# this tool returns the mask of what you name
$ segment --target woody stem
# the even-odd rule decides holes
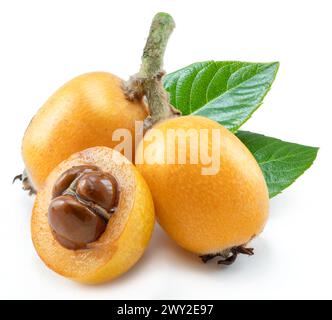
[[[143,96],[146,96],[150,115],[145,121],[145,127],[147,128],[151,126],[155,123],[161,120],[180,115],[180,112],[170,105],[168,99],[168,95],[163,86],[162,81],[162,76],[164,75],[163,66],[163,59],[168,40],[175,26],[173,18],[168,13],[157,13],[153,19],[150,29],[149,35],[142,56],[140,71],[135,75],[131,77],[128,81],[124,83],[124,91],[128,99],[133,100],[137,100],[142,99]]]

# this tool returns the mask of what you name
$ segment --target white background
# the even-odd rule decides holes
[[[0,97],[1,109],[0,126],[1,148],[0,192],[1,196],[0,245],[0,298],[119,299],[150,298],[211,298],[220,299],[243,298],[332,298],[332,279],[331,140],[331,110],[332,106],[331,57],[332,6],[329,0],[302,1],[209,1],[149,0],[131,1],[91,1],[0,0]],[[177,24],[165,57],[165,70],[173,71],[193,62],[212,59],[260,62],[281,61],[280,69],[276,80],[262,107],[243,128],[295,142],[321,147],[316,162],[295,184],[271,201],[271,216],[265,231],[254,243],[256,255],[252,257],[240,257],[232,267],[220,268],[214,264],[204,265],[196,257],[181,250],[157,227],[146,254],[132,270],[117,280],[101,286],[84,286],[62,278],[46,268],[37,256],[30,239],[30,216],[33,200],[20,190],[19,184],[11,185],[11,178],[23,169],[20,153],[21,139],[31,117],[55,89],[74,76],[88,71],[101,70],[109,71],[125,78],[138,70],[142,50],[152,17],[158,11],[166,11],[172,14]]]

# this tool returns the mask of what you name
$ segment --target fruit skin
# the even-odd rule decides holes
[[[38,193],[34,205],[31,224],[32,240],[39,256],[49,268],[62,275],[76,281],[92,284],[108,281],[122,274],[132,267],[142,255],[148,244],[153,230],[154,222],[154,210],[152,198],[148,186],[133,164],[118,152],[106,147],[94,147],[75,154],[60,164],[51,172],[42,188]],[[62,247],[53,236],[48,221],[47,210],[52,197],[52,188],[59,175],[73,166],[82,165],[95,165],[104,171],[113,175],[119,183],[120,197],[117,211],[112,215],[105,231],[97,241],[89,246],[89,249],[73,251]]]
[[[54,93],[39,110],[30,123],[24,135],[22,146],[22,153],[27,172],[34,188],[38,191],[48,175],[54,167],[74,153],[90,147],[102,145],[113,148],[120,142],[112,140],[112,134],[115,129],[120,128],[129,129],[133,134],[136,120],[144,120],[147,115],[145,106],[143,102],[131,102],[126,99],[121,87],[122,83],[121,79],[109,73],[103,72],[93,72],[78,76],[67,83]]]
[[[164,134],[154,138],[151,143],[147,141],[152,135],[151,130],[146,133],[144,140],[140,143],[136,152],[137,167],[149,185],[154,201],[157,219],[160,224],[170,237],[186,250],[199,254],[208,254],[217,253],[227,249],[245,244],[262,231],[268,216],[269,201],[267,187],[262,173],[254,157],[236,136],[219,124],[207,118],[196,116],[185,116],[164,121],[155,125],[153,129],[159,129]],[[202,164],[189,164],[189,152],[186,153],[187,159],[187,164],[153,164],[143,163],[142,153],[147,147],[151,148],[147,160],[164,159],[160,152],[167,129],[193,129],[219,129],[221,136],[221,162],[220,171],[215,175],[201,175]],[[209,144],[209,152],[211,152],[211,144]]]

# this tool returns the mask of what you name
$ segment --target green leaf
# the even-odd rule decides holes
[[[255,133],[244,131],[238,131],[236,135],[247,147],[255,157],[263,172],[268,187],[270,199],[272,198],[290,185],[311,166],[317,155],[318,148],[287,142],[274,138]]]
[[[279,66],[279,62],[267,63],[254,63],[231,61],[207,61],[192,64],[171,74],[166,75],[164,79],[164,85],[170,96],[170,100],[171,104],[180,110],[185,115],[191,114],[205,116],[218,122],[230,130],[234,132],[243,124],[262,103],[274,80]]]

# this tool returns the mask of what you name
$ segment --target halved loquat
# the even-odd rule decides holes
[[[50,173],[42,189],[38,192],[33,210],[31,227],[32,231],[32,239],[38,254],[47,266],[59,274],[77,281],[85,283],[98,283],[110,280],[125,272],[135,264],[142,255],[148,244],[154,226],[154,209],[151,194],[144,180],[133,164],[118,152],[106,147],[94,147],[74,154],[62,162]]]

